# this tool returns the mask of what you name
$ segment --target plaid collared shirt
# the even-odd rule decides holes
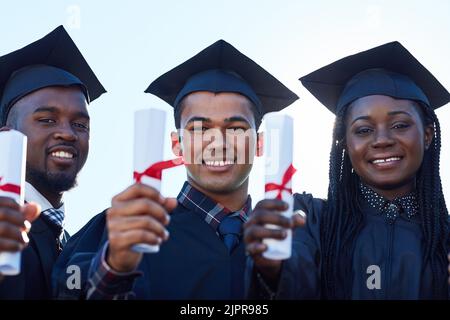
[[[135,297],[132,291],[135,279],[143,273],[137,271],[126,273],[118,273],[111,269],[106,262],[106,254],[108,247],[108,241],[105,244],[92,261],[88,274],[88,279],[86,291],[86,299],[127,299]],[[234,212],[216,202],[195,188],[187,182],[185,182],[177,198],[180,205],[197,214],[218,233],[217,229],[221,221],[228,216],[238,216],[243,222],[247,222],[251,209],[251,198],[249,195],[244,206],[241,210]]]
[[[186,208],[201,216],[217,233],[217,229],[221,221],[228,216],[237,216],[245,223],[248,219],[251,209],[251,198],[249,195],[243,208],[238,211],[234,212],[223,206],[196,189],[190,183],[185,182],[177,198],[178,202]]]

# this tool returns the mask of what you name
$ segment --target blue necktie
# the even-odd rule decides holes
[[[63,230],[64,213],[62,210],[53,208],[49,208],[49,209],[42,211],[41,214],[43,216],[54,226],[57,231],[58,229],[58,234],[61,234]]]
[[[42,219],[49,223],[51,229],[54,233],[56,237],[56,246],[58,255],[62,251],[62,247],[64,246],[67,241],[63,229],[64,215],[63,211],[59,209],[49,208],[49,209],[42,211],[41,214]]]
[[[230,253],[232,252],[235,247],[239,244],[239,238],[241,231],[242,225],[243,223],[241,219],[237,216],[232,217],[228,216],[219,224],[218,231],[225,245]]]

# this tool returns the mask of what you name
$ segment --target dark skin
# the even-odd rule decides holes
[[[232,210],[242,209],[247,199],[248,193],[248,177],[252,164],[236,164],[212,166],[202,160],[202,155],[207,157],[206,161],[223,160],[227,159],[212,159],[216,153],[207,152],[209,148],[216,148],[233,149],[235,155],[241,153],[252,154],[248,151],[256,148],[256,138],[252,143],[240,145],[226,144],[223,140],[205,141],[199,144],[193,144],[193,135],[207,135],[209,131],[216,130],[224,132],[228,129],[255,129],[254,117],[249,105],[248,99],[236,93],[224,93],[216,94],[208,92],[194,92],[185,98],[181,119],[181,129],[186,129],[180,143],[178,133],[171,134],[173,152],[177,156],[182,156],[193,160],[186,164],[189,182],[198,189],[219,203]],[[166,228],[170,220],[169,213],[175,209],[178,201],[174,198],[165,198],[154,188],[141,184],[135,184],[113,198],[112,205],[107,214],[107,226],[109,233],[109,246],[107,260],[108,264],[115,270],[121,272],[127,272],[135,270],[142,258],[142,253],[133,252],[132,246],[139,243],[144,243],[152,245],[160,244],[168,240],[169,235]],[[195,126],[196,120],[202,121],[200,127]]]
[[[346,141],[347,149],[353,168],[364,183],[389,200],[405,195],[413,191],[415,187],[415,176],[422,162],[424,153],[431,143],[434,131],[432,125],[424,127],[419,112],[419,106],[412,101],[395,99],[385,96],[374,95],[359,99],[350,106],[346,121]]]
[[[47,87],[27,95],[16,103],[10,113],[17,113],[13,128],[23,133],[28,137],[27,160],[27,181],[33,185],[54,207],[59,207],[64,190],[58,190],[50,189],[47,181],[39,180],[29,175],[28,171],[32,170],[40,172],[49,177],[62,178],[75,181],[77,175],[84,165],[86,161],[89,149],[89,118],[86,99],[81,90],[76,87]]]
[[[0,252],[14,252],[23,250],[29,241],[27,234],[31,227],[30,221],[31,222],[36,219],[40,212],[40,208],[39,205],[32,203],[26,204],[23,206],[18,205],[12,198],[0,197]]]
[[[77,87],[48,87],[33,92],[16,102],[12,107],[8,115],[7,126],[0,129],[2,131],[13,129],[18,130],[28,137],[27,152],[27,174],[26,180],[34,186],[54,207],[59,207],[64,190],[49,189],[45,177],[62,177],[70,181],[75,181],[76,176],[83,166],[87,158],[89,146],[89,118],[86,107],[87,103],[82,91]],[[26,234],[31,227],[30,223],[39,215],[40,209],[38,205],[31,203],[20,206],[7,198],[0,198],[0,251],[15,251],[22,250],[28,242]],[[30,170],[41,172],[44,179],[36,180],[28,174]]]
[[[367,185],[386,198],[391,199],[407,194],[414,190],[414,185],[415,176],[422,162],[424,153],[431,143],[433,135],[433,126],[424,126],[420,117],[419,108],[414,102],[407,100],[400,100],[385,96],[376,95],[364,97],[357,100],[351,105],[346,118],[346,130],[345,143],[353,167],[355,171]],[[273,200],[263,200],[256,205],[251,218],[244,226],[244,239],[246,243],[247,250],[254,260],[256,268],[274,289],[276,288],[281,268],[282,261],[268,260],[261,255],[268,247],[261,242],[266,238],[284,239],[286,235],[282,230],[274,230],[266,228],[266,224],[278,225],[284,228],[294,228],[305,225],[305,220],[295,214],[291,220],[279,215],[283,207],[279,201]]]

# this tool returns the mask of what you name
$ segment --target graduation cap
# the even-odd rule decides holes
[[[405,99],[418,101],[434,109],[444,105],[450,101],[450,94],[428,70],[405,48],[398,42],[392,42],[340,59],[299,79],[302,83],[314,96],[332,112],[336,114],[352,102],[359,98],[370,95],[386,95],[398,99]]]
[[[0,57],[0,111],[2,123],[4,124],[10,109],[14,103],[23,97],[39,89],[51,86],[69,86],[76,85],[80,87],[86,97],[88,103],[94,100],[106,91],[66,31],[63,26],[59,26],[46,36],[20,49]]]
[[[225,92],[234,92],[244,95],[252,102],[256,109],[255,117],[261,118],[266,113],[283,109],[298,99],[297,95],[291,91],[273,76],[253,61],[224,40],[219,40],[178,66],[164,74],[151,83],[145,92],[154,94],[165,101],[175,109],[175,115],[182,99],[190,93],[198,91],[207,91],[216,93]]]

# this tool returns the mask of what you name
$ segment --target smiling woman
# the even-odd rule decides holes
[[[430,146],[434,133],[433,124],[425,125],[423,112],[415,101],[394,99],[388,96],[373,95],[358,99],[350,105],[347,111],[345,142],[351,163],[354,170],[363,183],[371,187],[378,193],[390,200],[409,193],[415,189],[415,176],[421,164],[425,150]]]
[[[273,222],[276,214],[267,214],[268,204],[257,205],[246,229],[247,249],[253,257],[257,271],[262,274],[253,278],[251,292],[259,297],[268,293],[280,298],[373,299],[448,299],[447,274],[447,254],[449,250],[448,217],[439,175],[440,137],[440,126],[434,110],[450,101],[450,94],[399,42],[392,42],[340,60],[311,73],[300,79],[306,88],[336,115],[330,159],[328,200],[313,199],[311,195],[295,195],[295,209],[303,209],[307,214],[306,228],[296,230],[292,257],[282,264],[260,257],[265,248],[257,245],[262,238],[280,236],[263,227],[265,223]],[[301,223],[296,216],[292,221],[279,221],[274,223],[287,227]],[[267,292],[268,285],[278,289],[278,294]]]
[[[331,199],[335,204],[329,205],[327,214],[323,216],[320,237],[330,254],[324,257],[322,275],[328,281],[324,283],[328,297],[399,299],[445,298],[447,294],[444,258],[448,249],[448,217],[440,181],[439,169],[440,135],[439,123],[432,109],[414,100],[397,99],[382,95],[370,95],[358,99],[337,115],[334,135],[339,142],[333,149],[330,158],[330,185],[328,203]],[[381,289],[368,291],[363,279],[368,278],[365,272],[355,273],[355,269],[364,270],[372,265],[380,266]],[[412,282],[417,285],[416,290],[402,284]],[[342,274],[352,274],[354,279],[343,277]],[[402,270],[402,274],[392,274],[393,270]],[[382,221],[372,221],[378,216]],[[427,270],[426,274],[420,274],[422,270]]]

